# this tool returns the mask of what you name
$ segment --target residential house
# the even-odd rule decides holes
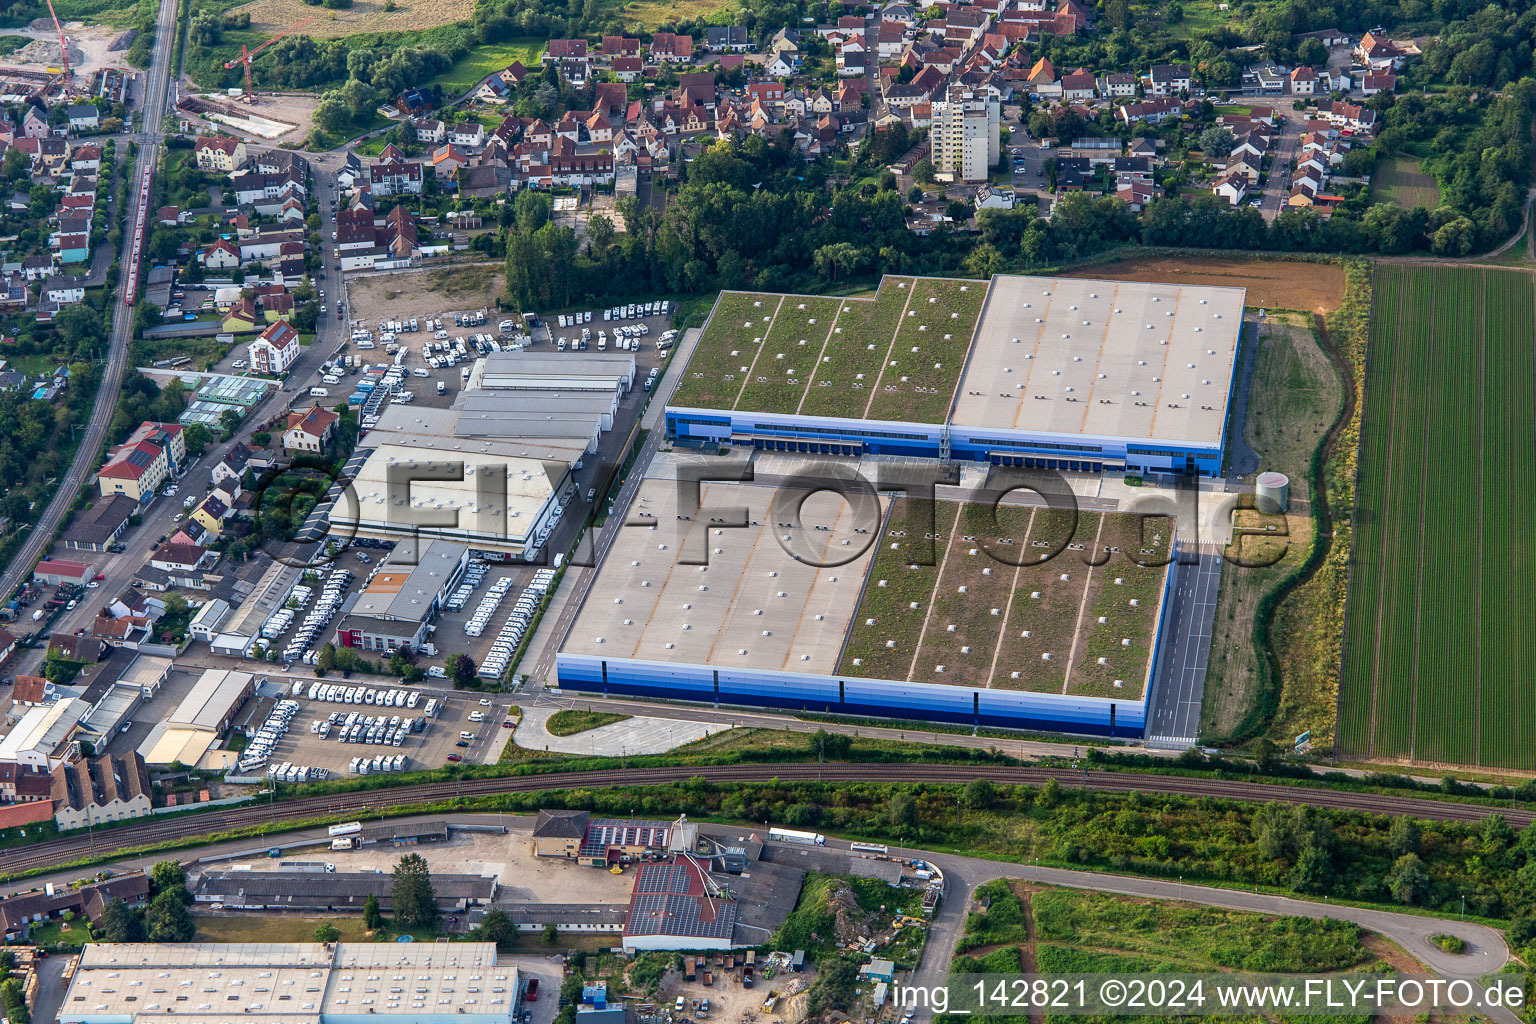
[[[247,150],[244,142],[240,139],[224,135],[198,137],[194,147],[196,165],[199,170],[232,174],[245,165],[247,158]]]
[[[1177,118],[1183,116],[1183,109],[1178,100],[1169,98],[1161,98],[1123,105],[1116,108],[1116,114],[1124,124],[1133,124],[1142,120],[1155,124],[1172,117]]]
[[[587,39],[577,38],[575,39],[550,39],[541,58],[544,63],[569,59],[586,61],[590,58]]]
[[[1123,73],[1109,73],[1099,77],[1096,84],[1100,95],[1111,98],[1124,98],[1136,96],[1136,79],[1134,75]]]
[[[1148,91],[1150,95],[1160,97],[1175,96],[1189,89],[1191,82],[1191,69],[1189,65],[1181,64],[1158,64],[1151,67],[1148,82]]]
[[[604,35],[601,39],[599,52],[606,57],[638,57],[641,52],[641,39],[620,35]]]
[[[714,53],[729,52],[747,53],[752,47],[752,39],[744,26],[733,25],[731,26],[711,26],[707,28],[706,49]]]
[[[1081,66],[1075,71],[1070,73],[1061,79],[1062,99],[1066,102],[1071,103],[1091,100],[1094,94],[1096,83],[1094,75]]]
[[[86,278],[73,275],[58,275],[49,278],[42,286],[42,294],[45,299],[61,306],[78,303],[84,300]]]
[[[70,129],[77,132],[94,130],[100,127],[100,115],[97,107],[91,104],[70,105],[65,111]]]
[[[458,147],[477,150],[483,148],[488,138],[484,126],[478,121],[450,124],[447,133],[447,143]]]
[[[489,76],[479,85],[474,94],[474,98],[484,103],[498,103],[508,101],[512,95],[510,88],[498,73]]]
[[[641,79],[644,69],[644,63],[642,58],[635,56],[621,56],[613,58],[611,70],[620,83],[632,83]],[[600,88],[605,83],[598,83]]]
[[[1372,71],[1395,70],[1400,67],[1405,55],[1404,50],[1380,33],[1374,32],[1367,32],[1353,50],[1353,56],[1361,64]]]
[[[286,322],[280,321],[268,325],[257,338],[248,344],[248,358],[253,373],[284,374],[301,353],[301,348],[298,331]]]
[[[218,497],[210,495],[194,508],[189,518],[200,525],[214,539],[221,535],[223,524],[230,514],[230,507]]]
[[[102,152],[101,147],[94,144],[85,144],[76,148],[70,156],[70,169],[78,174],[87,174],[94,175],[99,173]]]
[[[240,249],[234,242],[220,237],[202,251],[200,258],[204,266],[209,269],[234,269],[240,265]]]
[[[256,307],[254,300],[248,297],[242,297],[232,305],[221,322],[221,330],[225,333],[235,334],[256,332],[258,324],[265,322]]]
[[[1298,66],[1291,71],[1288,77],[1288,91],[1295,95],[1309,96],[1316,94],[1319,76],[1316,71],[1309,67],[1303,66]]]
[[[690,62],[693,58],[693,40],[690,35],[667,32],[658,32],[653,34],[650,50],[652,60],[658,62]]]
[[[302,452],[317,453],[323,450],[334,434],[339,416],[334,411],[323,409],[318,404],[306,411],[289,411],[282,439],[283,448],[289,452]]]
[[[446,140],[446,126],[443,121],[433,118],[418,118],[411,121],[411,126],[414,131],[417,142],[430,145],[438,145]]]
[[[1247,179],[1239,174],[1228,174],[1220,179],[1213,188],[1213,193],[1235,207],[1242,204],[1248,191],[1249,183]]]

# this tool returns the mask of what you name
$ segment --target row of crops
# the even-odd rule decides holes
[[[1340,748],[1365,755],[1522,768],[1536,768],[1536,697],[1525,673],[1536,655],[1536,607],[1522,583],[1536,568],[1536,547],[1525,538],[1522,524],[1536,487],[1536,295],[1530,274],[1464,267],[1383,265],[1377,271],[1361,442],[1360,483],[1339,720]]]

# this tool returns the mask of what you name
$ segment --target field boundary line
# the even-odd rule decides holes
[[[1415,593],[1415,615],[1413,627],[1413,657],[1410,684],[1408,753],[1409,760],[1416,759],[1417,738],[1418,684],[1422,650],[1421,636],[1423,596],[1424,540],[1424,518],[1427,513],[1428,488],[1424,481],[1420,485],[1421,498],[1418,525],[1418,550],[1416,558]],[[1432,379],[1434,368],[1433,356],[1438,306],[1434,297],[1438,292],[1438,275],[1431,274],[1428,288],[1431,313],[1429,319],[1430,375]],[[1421,444],[1428,441],[1432,401],[1425,400],[1422,421]],[[1430,380],[1426,380],[1426,390],[1432,390]]]
[[[787,296],[781,295],[775,309],[767,329],[758,344],[748,368],[748,372],[743,375],[743,380],[737,395],[731,404],[730,411],[735,412],[748,384],[752,378],[756,363],[762,352],[768,344],[768,336],[772,329],[777,326],[780,311]]]
[[[1481,282],[1478,378],[1475,395],[1477,413],[1478,499],[1474,622],[1473,699],[1473,764],[1481,765],[1481,667],[1484,523],[1485,447],[1486,405],[1485,401],[1487,328],[1487,272],[1480,272]]]
[[[846,300],[839,298],[837,312],[834,317],[816,357],[812,373],[808,379],[796,408],[795,415],[801,415],[804,405],[816,382],[816,376],[819,371],[825,357],[825,351],[828,346],[846,307]]]
[[[1002,624],[994,648],[993,655],[987,676],[987,688],[994,688],[993,684],[1002,647],[1007,641],[1008,625],[1014,600],[1014,596],[1018,589],[1023,564],[1021,560],[1015,567],[1015,573],[1009,589],[1008,599],[1004,606]],[[1025,533],[1026,543],[1032,533],[1034,522],[1038,509],[1032,507]]]
[[[860,418],[868,420],[874,399],[878,393],[886,369],[894,352],[894,346],[904,323],[910,304],[911,299],[917,288],[917,278],[911,278],[907,290],[907,295],[899,318],[890,340],[887,351],[882,361],[882,367],[874,383],[862,414]]]
[[[1385,511],[1390,502],[1393,479],[1391,468],[1396,439],[1395,428],[1398,410],[1398,391],[1401,378],[1402,361],[1400,357],[1394,360],[1391,385],[1389,391],[1392,396],[1386,426],[1387,445],[1384,460],[1388,468],[1379,514]],[[1382,628],[1375,631],[1371,669],[1371,691],[1369,725],[1366,744],[1368,756],[1374,756],[1379,725],[1378,715],[1381,668]],[[1375,605],[1379,612],[1384,605],[1389,532],[1384,525],[1381,530],[1380,570],[1378,574],[1378,591]],[[1394,323],[1400,323],[1408,273],[1399,268],[1393,268],[1399,276],[1397,302],[1397,317]],[[1367,366],[1362,391],[1370,385],[1370,374]],[[1372,304],[1374,309],[1377,290],[1373,280]],[[1366,410],[1362,408],[1362,434]],[[1357,474],[1363,474],[1363,469],[1357,465]],[[1363,457],[1357,455],[1357,460],[1363,463]],[[1367,364],[1371,353],[1367,352]]]
[[[1069,649],[1062,694],[1066,695],[1070,686],[1070,680],[1080,639],[1084,625],[1083,619],[1086,612],[1095,566],[1091,558],[1087,565],[1087,573],[1084,580],[1083,589],[1074,623],[1073,639]],[[1099,550],[1103,527],[1107,513],[1100,513],[1091,554],[1096,557]]]

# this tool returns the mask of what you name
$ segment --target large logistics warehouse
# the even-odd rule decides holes
[[[827,492],[806,497],[768,484],[711,482],[701,485],[698,508],[682,509],[665,458],[653,464],[556,657],[560,688],[585,692],[1114,736],[1140,737],[1167,609],[1175,525],[1171,519],[1002,505],[939,500],[936,512],[908,499],[870,495],[864,509]]]
[[[740,446],[770,450],[949,459],[1093,472],[1219,475],[1245,295],[1243,289],[999,275],[990,282],[886,277],[874,299],[725,292],[717,300],[699,345],[667,410],[667,433],[680,444]]]
[[[303,1022],[307,1024],[358,1024],[408,1020],[414,1024],[511,1024],[517,1005],[519,975],[515,964],[499,964],[494,942],[424,943],[89,944],[83,948],[58,1015],[60,1024],[244,1024],[251,1022]]]

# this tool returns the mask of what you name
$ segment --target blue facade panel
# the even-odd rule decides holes
[[[944,429],[941,425],[745,412],[734,412],[668,407],[666,414],[668,436],[684,444],[735,444],[772,450],[817,451],[827,444],[851,449],[847,454],[867,453],[936,459],[940,456]]]
[[[1092,473],[1111,468],[1152,473],[1220,475],[1222,446],[1176,445],[1119,438],[1044,434],[1025,431],[1003,431],[955,426],[675,408],[666,411],[667,435],[683,445],[733,444],[767,450],[824,451],[834,454],[871,454],[933,459],[942,457],[946,434],[951,458],[962,461],[1005,461],[1011,454],[1020,464]]]
[[[1141,738],[1145,728],[1145,702],[1039,693],[747,669],[716,669],[705,666],[563,654],[557,656],[557,676],[560,688],[601,694],[636,696],[871,717],[894,718],[1128,738]]]

